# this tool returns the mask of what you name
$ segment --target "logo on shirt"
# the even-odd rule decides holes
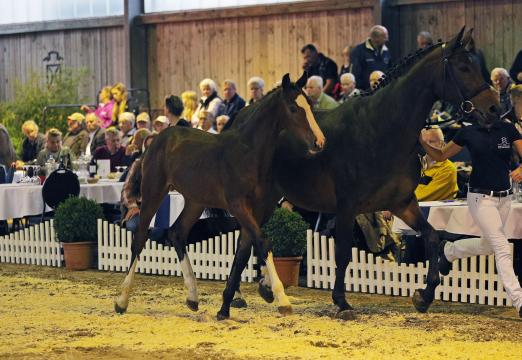
[[[510,143],[508,141],[507,137],[503,137],[502,136],[501,141],[497,146],[498,149],[510,149],[511,147]]]

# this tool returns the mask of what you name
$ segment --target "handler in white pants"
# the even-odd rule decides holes
[[[470,150],[473,168],[470,178],[467,200],[470,213],[481,230],[483,236],[479,238],[462,239],[452,243],[443,241],[439,257],[440,274],[447,275],[451,267],[451,262],[457,259],[473,256],[494,254],[498,273],[505,289],[513,304],[517,309],[522,318],[522,289],[514,272],[509,244],[504,231],[504,226],[511,207],[511,192],[510,176],[514,182],[522,182],[522,167],[516,167],[512,172],[511,155],[512,145],[522,157],[522,137],[513,124],[499,119],[497,122],[476,124],[462,128],[448,144],[441,149],[434,148],[419,138],[421,144],[430,157],[437,161],[442,161],[455,155],[465,146]]]

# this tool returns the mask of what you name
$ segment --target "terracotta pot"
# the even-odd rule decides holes
[[[274,257],[274,264],[279,277],[283,284],[285,288],[291,286],[298,286],[300,263],[303,257]]]
[[[85,270],[91,268],[93,265],[93,249],[97,244],[94,242],[76,242],[74,243],[62,243],[64,251],[65,267],[69,270]]]

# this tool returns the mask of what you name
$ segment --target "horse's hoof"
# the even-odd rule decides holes
[[[274,296],[272,291],[270,287],[263,285],[260,281],[258,288],[258,292],[261,297],[268,303],[272,303],[274,300]]]
[[[115,312],[119,314],[123,314],[125,313],[127,309],[126,307],[124,308],[125,307],[120,307],[116,301],[114,304],[114,306]]]
[[[198,311],[198,302],[196,301],[188,300],[187,298],[186,303],[186,304],[190,310],[194,311]]]
[[[242,298],[234,298],[231,303],[231,307],[236,308],[247,308],[247,304],[245,300]]]
[[[279,306],[278,309],[279,313],[285,316],[291,315],[293,312],[292,308],[289,304],[288,306]]]
[[[220,321],[229,319],[230,317],[229,313],[225,313],[224,311],[220,310],[217,314],[217,320]]]
[[[346,321],[356,320],[356,314],[354,310],[352,309],[349,309],[345,310],[341,310],[336,313],[335,318],[338,319]]]
[[[417,311],[421,313],[426,313],[430,306],[432,302],[433,301],[428,301],[424,299],[423,295],[424,291],[423,289],[417,289],[414,293],[412,299],[413,304]]]

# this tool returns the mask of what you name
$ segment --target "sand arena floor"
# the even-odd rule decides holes
[[[231,320],[218,322],[214,316],[219,308],[223,282],[198,281],[200,293],[200,310],[196,314],[184,306],[185,292],[181,278],[137,275],[134,291],[127,314],[121,316],[113,313],[113,301],[124,274],[93,271],[75,272],[46,267],[0,264],[0,359],[279,359],[410,359],[416,357],[423,359],[522,359],[522,324],[514,309],[436,302],[428,314],[417,314],[408,299],[371,295],[349,294],[350,303],[357,308],[358,320],[348,322],[332,319],[335,309],[330,300],[330,292],[292,287],[287,291],[294,305],[294,316],[283,317],[278,314],[274,305],[266,304],[257,294],[255,284],[242,284],[249,309],[233,309]]]

